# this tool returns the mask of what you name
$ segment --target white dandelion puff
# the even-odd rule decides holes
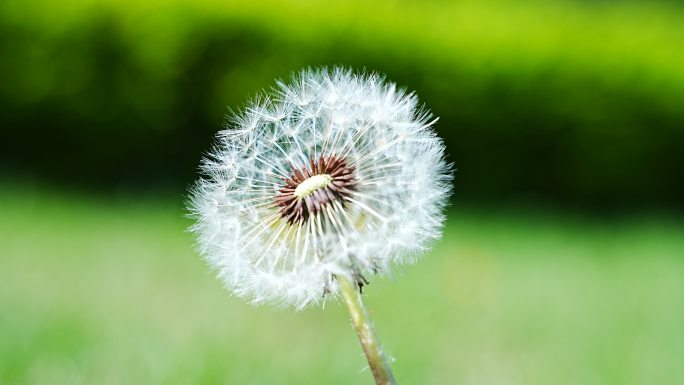
[[[444,207],[450,191],[449,168],[444,159],[444,145],[432,129],[435,119],[419,106],[415,94],[403,91],[376,74],[358,74],[342,69],[302,71],[288,84],[279,81],[272,95],[259,98],[234,117],[225,130],[220,132],[214,149],[201,163],[203,175],[193,189],[190,208],[197,221],[192,229],[197,235],[201,253],[232,292],[255,303],[277,303],[302,308],[339,291],[335,278],[340,276],[363,285],[372,274],[388,272],[392,264],[413,263],[441,233]]]

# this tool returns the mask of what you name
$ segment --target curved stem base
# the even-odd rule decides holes
[[[397,385],[395,380],[388,362],[384,355],[382,348],[375,334],[373,326],[356,286],[348,278],[341,276],[336,277],[340,286],[340,290],[350,313],[353,325],[356,332],[374,378],[377,385]]]

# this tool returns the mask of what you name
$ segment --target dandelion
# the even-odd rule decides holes
[[[341,295],[350,309],[354,324],[378,384],[395,383],[358,295],[371,276],[388,272],[393,264],[413,263],[440,235],[444,217],[442,212],[450,189],[448,167],[444,159],[444,145],[431,128],[434,122],[429,112],[419,107],[416,95],[403,91],[376,74],[359,74],[339,69],[307,70],[294,76],[290,84],[280,82],[270,95],[257,98],[241,113],[234,116],[225,130],[219,133],[215,147],[201,164],[202,176],[192,191],[191,210],[197,221],[192,229],[197,234],[200,251],[231,292],[256,304],[271,303],[301,308]]]

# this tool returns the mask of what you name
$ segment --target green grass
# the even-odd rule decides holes
[[[5,190],[0,196],[0,384],[368,384],[372,382],[343,307],[337,303],[300,312],[247,305],[229,295],[192,250],[192,241],[179,202],[154,200],[98,200],[31,189]],[[458,210],[451,213],[444,239],[420,263],[397,272],[393,279],[375,279],[365,295],[381,338],[392,357],[398,380],[404,384],[684,384],[684,224],[661,216],[613,220],[600,220],[557,214],[496,213]]]

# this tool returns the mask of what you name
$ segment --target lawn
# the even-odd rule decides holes
[[[6,188],[0,191],[0,384],[371,384],[371,378],[342,304],[329,302],[324,309],[312,308],[300,312],[266,307],[254,308],[230,296],[195,253],[180,198],[92,198],[31,188]],[[457,205],[450,214],[444,238],[419,264],[396,271],[392,278],[375,279],[364,294],[386,348],[392,357],[399,384],[624,384],[684,384],[684,222],[662,215],[634,215],[605,219],[554,212],[527,212],[523,210],[468,209]]]

